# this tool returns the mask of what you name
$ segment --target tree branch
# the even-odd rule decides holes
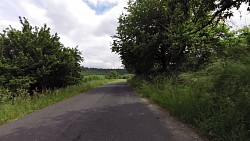
[[[219,16],[221,18],[221,16],[220,16],[222,13],[224,11],[228,9],[234,5],[235,5],[242,0],[236,0],[230,3],[228,3],[225,5],[220,9],[215,12],[210,20],[202,25],[201,27],[194,31],[189,34],[193,34],[198,32],[209,25],[213,23],[211,22],[213,22],[215,18]],[[218,20],[220,20],[219,18]]]

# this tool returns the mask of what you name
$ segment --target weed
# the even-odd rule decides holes
[[[227,140],[228,141],[246,141],[250,139],[250,85],[250,65],[243,61],[227,60],[225,61],[219,60],[206,68],[198,72],[183,73],[177,76],[167,76],[161,75],[150,81],[147,81],[141,77],[135,77],[128,82],[132,86],[143,96],[147,97],[170,111],[174,115],[195,126],[203,133],[209,136],[212,140],[221,141]]]
[[[32,112],[45,107],[68,98],[84,92],[92,88],[113,82],[117,82],[124,81],[126,80],[118,80],[120,79],[112,80],[103,79],[101,80],[94,80],[79,84],[72,86],[68,86],[68,87],[56,90],[47,90],[42,93],[38,93],[31,97],[17,97],[14,99],[10,100],[0,103],[0,125],[5,123],[11,120],[16,119],[25,115]]]

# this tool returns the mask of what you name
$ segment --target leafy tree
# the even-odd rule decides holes
[[[246,60],[250,60],[249,56],[250,50],[250,27],[245,27],[243,28],[238,30],[234,32],[233,33],[234,36],[231,36],[231,37],[224,40],[223,39],[223,43],[227,45],[224,50],[223,55],[222,53],[222,58],[225,59],[242,60],[244,57]]]
[[[170,67],[178,63],[180,57],[175,57],[182,54],[185,47],[181,45],[177,47],[176,46],[172,46],[174,41],[179,39],[176,35],[181,34],[183,27],[182,25],[185,21],[186,17],[180,9],[182,8],[182,4],[173,4],[173,1],[164,1],[150,0],[148,1],[130,1],[128,4],[127,14],[122,14],[119,20],[119,26],[117,29],[118,33],[114,36],[113,51],[119,53],[125,66],[130,72],[137,73],[145,73],[157,70],[161,70],[164,71]],[[186,41],[182,38],[184,43]]]
[[[84,59],[80,56],[80,52],[75,48],[68,48],[64,47],[62,43],[60,43],[59,38],[57,34],[52,35],[50,32],[50,28],[48,28],[46,24],[40,28],[36,27],[32,27],[26,18],[19,17],[22,28],[20,31],[11,27],[11,26],[5,30],[0,35],[0,85],[12,91],[14,95],[18,95],[18,89],[21,89],[25,91],[42,90],[48,88],[65,87],[63,86],[71,85],[77,83],[80,79],[80,69],[81,71],[80,62]]]
[[[219,21],[224,20],[233,16],[233,8],[239,9],[239,8],[243,3],[248,4],[248,6],[247,10],[250,11],[250,1],[248,0],[219,0],[221,1],[215,0],[180,0],[177,2],[182,2],[184,6],[183,5],[185,13],[190,13],[188,12],[192,11],[192,22],[196,24],[197,25],[195,30],[192,32],[196,32],[199,31],[208,26],[214,23],[218,23]],[[210,15],[208,18],[208,14]]]
[[[183,1],[170,0],[166,1],[150,0],[143,0],[139,1],[129,1],[128,4],[127,12],[119,17],[119,25],[117,29],[117,34],[113,37],[114,41],[112,45],[112,51],[120,54],[121,58],[126,69],[131,72],[136,74],[149,73],[157,71],[164,72],[177,72],[181,70],[185,70],[189,67],[196,69],[207,62],[212,55],[211,54],[219,44],[217,44],[220,38],[220,35],[225,29],[221,23],[221,27],[207,27],[202,30],[196,31],[200,24],[193,22],[194,14],[191,8],[186,8],[186,3]],[[208,19],[212,16],[207,13],[206,19]]]

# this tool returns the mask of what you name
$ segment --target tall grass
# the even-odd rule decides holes
[[[0,103],[0,125],[5,123],[9,121],[23,116],[27,114],[55,103],[65,99],[86,91],[92,88],[113,82],[126,81],[124,80],[106,80],[108,79],[96,80],[92,79],[91,81],[86,82],[76,85],[56,90],[49,90],[42,92],[44,93],[35,94],[34,96],[30,97],[17,97],[17,98]]]
[[[212,64],[205,69],[198,72],[183,73],[177,76],[166,77],[162,75],[152,79],[149,81],[137,76],[129,82],[141,95],[149,98],[163,107],[167,109],[174,115],[193,125],[212,140],[221,141],[246,141],[250,140],[250,66],[247,58],[245,61],[235,61],[231,60],[223,61],[218,61]]]

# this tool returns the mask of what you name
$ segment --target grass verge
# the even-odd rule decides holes
[[[230,61],[219,61],[198,72],[183,73],[177,76],[166,76],[162,75],[149,79],[138,77],[136,77],[129,82],[130,85],[135,88],[138,93],[145,97],[149,98],[149,99],[170,111],[173,115],[196,127],[200,132],[207,136],[212,140],[217,141],[250,141],[250,72],[249,74],[250,66],[247,62],[228,60]]]
[[[41,94],[38,94],[32,97],[19,97],[13,100],[4,102],[0,104],[0,125],[1,125],[12,120],[18,119],[19,118],[29,113],[33,112],[37,110],[45,107],[63,100],[76,95],[84,92],[90,89],[103,85],[115,82],[118,82],[127,81],[123,79],[109,79],[111,80],[105,79],[101,79],[103,80],[94,80],[90,81],[80,84],[56,90],[50,91],[51,90],[46,91]]]

